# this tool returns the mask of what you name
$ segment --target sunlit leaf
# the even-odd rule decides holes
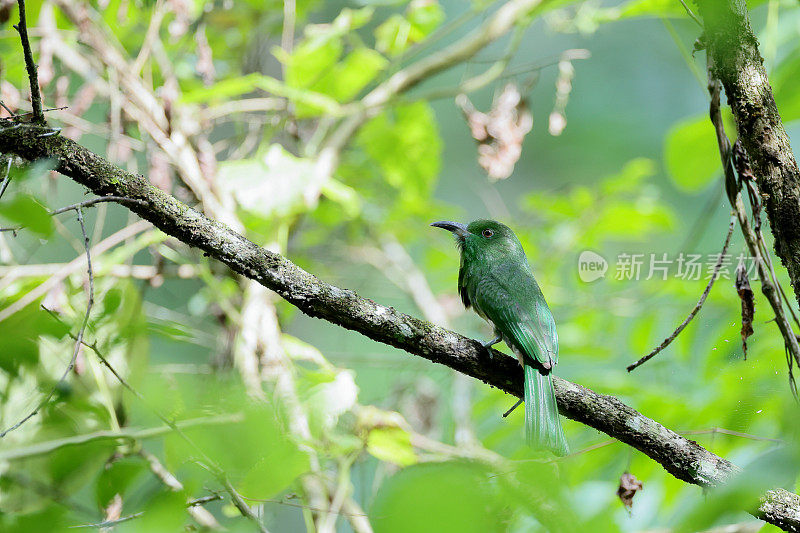
[[[418,459],[412,447],[409,434],[404,430],[398,427],[381,427],[370,430],[367,439],[367,451],[375,457],[383,461],[387,461],[402,466],[407,466],[416,463]]]
[[[405,51],[410,46],[422,41],[434,30],[439,26],[444,18],[444,12],[438,1],[412,1],[404,14],[394,14],[378,26],[375,31],[376,45],[377,49],[391,56],[395,56]]]
[[[316,185],[319,173],[314,161],[294,156],[277,143],[268,148],[266,152],[251,159],[220,162],[220,185],[234,197],[242,209],[253,212],[264,218],[268,218],[275,215],[285,216],[296,212],[316,201],[316,195],[310,194],[322,184]]]
[[[441,142],[435,123],[435,117],[429,105],[424,101],[400,106],[379,115],[363,126],[358,136],[358,142],[379,165],[385,179],[389,184],[399,191],[401,201],[409,203],[419,200],[430,193],[441,164]]]

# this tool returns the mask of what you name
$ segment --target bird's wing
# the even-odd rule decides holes
[[[530,270],[526,268],[521,269],[511,265],[496,270],[478,282],[470,295],[472,303],[479,314],[485,316],[512,346],[547,370],[558,362],[558,339],[552,314]]]
[[[470,299],[469,292],[466,281],[466,271],[464,266],[463,261],[459,269],[458,286],[458,291],[461,298],[462,302],[466,309],[468,309],[471,307],[471,303]]]

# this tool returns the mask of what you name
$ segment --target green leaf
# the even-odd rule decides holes
[[[35,365],[39,360],[39,345],[42,339],[49,337],[61,339],[69,332],[69,326],[52,318],[38,306],[40,299],[0,322],[0,336],[3,340],[3,348],[0,352],[0,369],[15,375],[19,372],[20,367]],[[27,292],[30,286],[22,284],[17,295],[21,296]],[[2,300],[6,306],[14,300],[5,298]]]
[[[352,98],[384,68],[387,62],[378,52],[361,46],[357,47],[340,62],[341,57],[345,50],[345,39],[351,32],[367,23],[372,17],[374,10],[371,6],[356,10],[344,8],[331,24],[325,25],[307,26],[305,39],[297,46],[291,54],[286,54],[281,48],[274,48],[273,53],[286,67],[286,83],[288,87],[306,90],[318,95],[326,95],[332,97],[333,101],[344,102]],[[301,118],[315,116],[323,112],[330,115],[330,109],[322,108],[323,101],[314,102],[307,98],[303,102],[295,96],[287,94],[295,103],[295,115]]]
[[[328,179],[322,187],[322,192],[325,197],[335,202],[340,206],[347,218],[353,218],[361,212],[362,206],[361,198],[358,191],[350,187],[335,179]]]
[[[785,123],[800,118],[800,93],[796,89],[800,83],[800,56],[796,50],[791,55],[778,66],[770,77],[770,81],[772,85],[776,103],[782,119]]]
[[[12,222],[21,225],[26,229],[45,237],[49,236],[53,231],[54,225],[48,209],[36,198],[27,194],[17,194],[8,202],[4,202],[0,207],[0,215]]]
[[[136,533],[144,531],[151,533],[171,533],[184,530],[184,526],[188,519],[186,511],[186,494],[163,488],[152,495],[147,504],[141,517],[120,524],[114,528],[121,533]]]
[[[97,505],[101,508],[105,508],[117,493],[124,498],[127,490],[140,475],[148,471],[148,467],[143,458],[136,456],[120,458],[101,470],[95,485],[95,497]]]
[[[378,26],[375,31],[376,48],[380,51],[392,57],[397,56],[407,49],[409,45],[407,36],[410,32],[410,23],[401,15],[395,14]]]
[[[340,102],[346,102],[354,97],[388,65],[388,60],[376,51],[365,47],[359,47],[354,50],[320,82],[321,88],[314,87],[319,91],[333,96]],[[331,85],[329,90],[322,90],[326,83]]]
[[[497,484],[492,480],[490,471],[482,464],[466,462],[447,462],[443,463],[424,463],[405,468],[386,481],[381,487],[369,512],[370,518],[377,533],[424,531],[443,533],[452,532],[456,533],[508,531],[508,513],[499,496]]]
[[[261,75],[256,73],[238,77],[221,80],[209,86],[186,92],[180,97],[180,102],[185,104],[194,103],[204,103],[225,100],[251,92],[257,88],[258,81]]]
[[[358,136],[358,143],[379,165],[385,180],[400,192],[400,200],[407,206],[429,197],[441,164],[441,143],[433,111],[428,103],[420,101],[412,104],[403,105],[382,113],[363,126]]]
[[[412,45],[422,41],[430,35],[441,23],[445,17],[444,11],[438,2],[412,2],[404,15],[394,14],[376,28],[375,33],[376,49],[391,56],[399,55]]]
[[[379,460],[393,463],[400,466],[408,466],[418,462],[418,458],[414,452],[408,432],[398,427],[384,427],[372,429],[369,433],[367,440],[367,451]]]
[[[638,17],[688,17],[688,15],[683,7],[678,1],[674,2],[670,0],[633,0],[626,3],[619,8],[619,19]]]
[[[201,451],[227,473],[233,482],[245,496],[256,498],[270,498],[283,491],[300,475],[309,469],[308,455],[301,450],[291,437],[285,421],[279,415],[279,405],[249,399],[240,380],[229,377],[218,376],[210,377],[186,376],[181,378],[170,394],[162,396],[164,402],[172,405],[178,418],[199,414],[220,413],[241,413],[244,419],[211,427],[195,427],[184,429],[183,433],[191,443],[180,435],[170,434],[165,439],[167,465],[171,469],[194,465]],[[207,479],[210,474],[206,470],[194,469],[195,481]]]
[[[665,164],[669,175],[678,187],[687,191],[695,192],[704,189],[721,170],[719,154],[714,128],[706,114],[686,119],[673,126],[666,137],[664,152]]]

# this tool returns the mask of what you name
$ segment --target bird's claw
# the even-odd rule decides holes
[[[481,344],[483,348],[487,350],[490,359],[493,359],[493,355],[492,346],[502,341],[502,337],[499,335],[491,340]]]

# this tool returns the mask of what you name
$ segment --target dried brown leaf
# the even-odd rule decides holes
[[[754,331],[752,326],[754,315],[754,295],[747,276],[747,271],[743,263],[740,263],[736,270],[736,277],[735,286],[741,301],[741,314],[742,320],[741,333],[743,349],[745,360],[747,355],[747,338],[752,335]]]
[[[515,84],[508,84],[500,95],[495,99],[489,112],[484,113],[477,110],[465,95],[460,95],[455,101],[462,109],[473,137],[478,143],[478,162],[492,181],[508,178],[514,170],[514,166],[521,156],[522,145],[525,135],[532,129],[533,117]]]
[[[633,502],[633,498],[638,491],[642,490],[643,486],[642,482],[633,475],[626,471],[620,478],[619,485],[617,492],[617,495],[627,510],[631,510]]]

